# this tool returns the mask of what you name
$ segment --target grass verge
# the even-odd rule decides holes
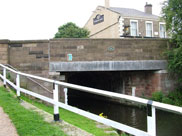
[[[3,107],[4,112],[7,113],[15,126],[19,135],[20,136],[65,136],[65,134],[61,131],[59,127],[52,125],[44,121],[42,117],[37,113],[26,109],[20,105],[19,100],[14,98],[12,93],[7,92],[6,88],[0,87],[0,106]]]
[[[94,135],[95,136],[118,136],[118,135],[114,133],[110,134],[105,133],[104,130],[105,129],[97,128],[96,123],[96,122],[87,118],[74,113],[61,108],[60,108],[59,112],[60,114],[60,118],[65,121],[86,131]],[[41,109],[51,114],[53,114],[53,108],[52,106],[48,106],[39,102],[35,100],[30,99],[23,95],[21,95],[21,99],[22,99]],[[111,130],[113,130],[112,127]]]

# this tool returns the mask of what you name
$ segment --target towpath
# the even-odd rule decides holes
[[[7,114],[5,114],[1,106],[0,108],[0,136],[18,136],[17,132],[14,126],[9,118]]]

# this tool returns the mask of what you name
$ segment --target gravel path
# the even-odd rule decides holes
[[[7,114],[6,115],[1,107],[0,108],[0,136],[18,136],[17,132],[14,126],[9,118]]]

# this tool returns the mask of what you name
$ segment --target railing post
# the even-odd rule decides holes
[[[59,114],[59,106],[55,104],[54,107],[54,121],[60,121]],[[54,101],[57,102],[58,102],[58,98],[59,100],[58,95],[58,85],[54,83],[53,97]]]
[[[147,106],[147,132],[152,136],[156,136],[156,112],[155,107],[151,105],[152,100],[151,102],[150,100]]]
[[[3,73],[4,79],[3,83],[5,88],[6,88],[6,68],[3,68]]]
[[[17,90],[16,88],[17,92],[17,96],[19,99],[20,95],[20,76],[17,72],[16,80],[16,84]]]
[[[67,96],[68,89],[66,88],[64,88],[65,98],[65,104],[68,105],[68,94]]]

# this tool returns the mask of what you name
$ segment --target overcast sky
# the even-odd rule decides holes
[[[58,27],[68,22],[75,22],[78,26],[83,27],[91,15],[98,5],[104,6],[105,0],[0,0],[0,39],[20,40],[41,39],[49,39],[54,37],[54,35],[57,31]],[[110,0],[110,6],[115,7],[134,8],[139,10],[144,11],[144,6],[146,2],[147,2],[153,5],[153,13],[160,16],[161,8],[161,3],[165,0]]]

